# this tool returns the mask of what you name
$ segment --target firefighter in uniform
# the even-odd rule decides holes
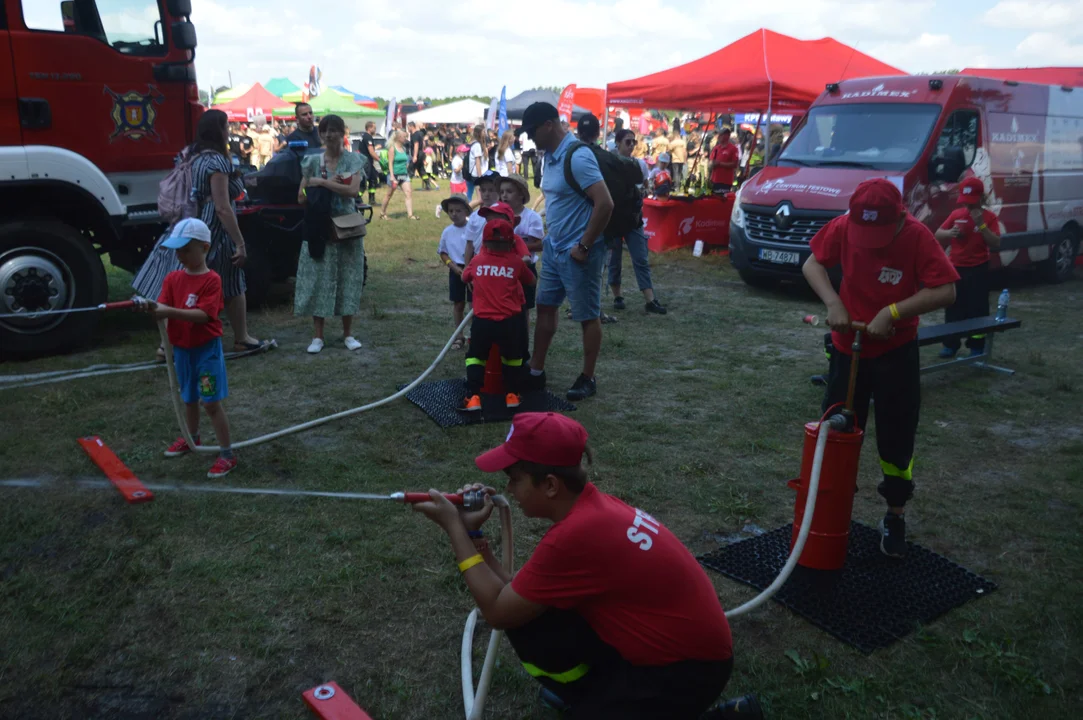
[[[958,275],[931,231],[906,212],[899,189],[889,180],[881,178],[860,183],[850,199],[848,214],[831,220],[810,242],[811,253],[802,270],[809,284],[826,305],[833,346],[823,410],[846,400],[853,339],[851,321],[867,323],[867,336],[862,349],[855,391],[854,410],[858,427],[865,428],[870,400],[875,398],[876,438],[884,480],[877,487],[889,507],[880,524],[882,553],[901,558],[906,552],[904,506],[913,494],[914,447],[920,407],[920,368],[917,337],[918,316],[953,304]],[[841,265],[842,285],[836,294],[826,269]]]

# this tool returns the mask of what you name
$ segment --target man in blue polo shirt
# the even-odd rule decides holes
[[[605,242],[600,242],[614,205],[593,152],[588,148],[580,148],[572,154],[571,172],[587,197],[580,195],[566,182],[564,170],[566,155],[575,138],[562,127],[556,108],[549,103],[539,102],[527,107],[523,117],[523,130],[545,154],[542,187],[546,204],[547,233],[543,243],[543,255],[536,296],[537,318],[530,373],[536,385],[545,387],[544,366],[548,350],[557,327],[557,310],[567,296],[571,307],[572,319],[582,325],[583,370],[567,394],[568,400],[579,401],[596,394],[595,368],[601,346],[602,332],[600,321],[602,274],[606,253]]]

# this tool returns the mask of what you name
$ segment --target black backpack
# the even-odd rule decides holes
[[[473,172],[473,158],[471,154],[473,144],[480,144],[475,142],[470,144],[469,149],[466,155],[463,159],[463,163],[462,174],[465,182],[476,182],[477,178]],[[482,148],[482,152],[484,153],[484,148]]]
[[[574,178],[571,165],[573,153],[583,146],[589,148],[596,158],[606,186],[614,202],[614,208],[604,232],[606,238],[622,238],[629,232],[642,226],[642,197],[637,186],[644,182],[640,165],[633,159],[624,157],[608,151],[597,145],[576,141],[571,144],[565,156],[564,167],[565,181],[577,194],[590,201],[585,191]]]

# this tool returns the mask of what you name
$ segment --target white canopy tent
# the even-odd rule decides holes
[[[482,122],[488,106],[483,103],[470,99],[466,99],[430,108],[407,115],[407,121],[422,124],[473,124]]]

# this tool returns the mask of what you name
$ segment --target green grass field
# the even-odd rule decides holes
[[[0,392],[0,476],[54,478],[46,489],[0,488],[0,718],[304,718],[301,691],[333,678],[377,720],[463,717],[459,685],[459,639],[471,602],[438,528],[400,506],[369,502],[167,493],[145,506],[126,506],[114,491],[74,488],[73,478],[101,476],[76,443],[78,436],[99,434],[145,482],[207,483],[208,456],[164,460],[160,452],[177,436],[164,371],[155,370]],[[1083,706],[1081,528],[1083,460],[1083,280],[1057,286],[1022,283],[1013,290],[1012,314],[1025,324],[997,341],[997,361],[1019,371],[1011,378],[966,368],[925,377],[915,473],[918,489],[908,511],[909,538],[998,583],[1001,589],[918,630],[889,649],[864,656],[775,604],[732,622],[737,666],[726,695],[758,692],[771,718],[1074,718]],[[823,308],[805,291],[760,292],[743,286],[725,258],[680,252],[653,258],[657,295],[671,310],[667,317],[647,316],[637,301],[605,330],[597,395],[573,414],[592,432],[597,485],[661,519],[694,553],[707,552],[750,523],[770,530],[792,518],[793,492],[785,485],[799,470],[803,423],[816,418],[821,394],[806,378],[824,368],[820,329],[802,326],[800,317]],[[453,330],[445,273],[434,254],[442,222],[432,218],[437,194],[416,192],[422,222],[408,222],[397,198],[391,221],[374,224],[365,243],[372,270],[355,331],[365,348],[348,354],[331,322],[323,354],[308,356],[309,320],[292,317],[289,286],[278,288],[275,305],[250,319],[255,336],[277,338],[279,350],[231,363],[228,409],[235,441],[382,398],[426,368]],[[371,492],[455,487],[482,478],[471,458],[503,439],[507,427],[495,425],[443,431],[406,401],[240,453],[241,467],[221,484]],[[149,359],[158,339],[146,315],[112,314],[104,318],[93,346],[73,355],[0,366],[4,375]],[[504,643],[486,717],[550,718],[535,702],[536,688]],[[564,321],[549,359],[550,383],[563,391],[579,371],[579,331]],[[872,524],[883,511],[874,489],[879,467],[871,441],[865,449],[854,517]],[[517,562],[521,564],[546,528],[516,511]],[[751,598],[754,592],[709,572],[726,608]],[[436,379],[463,373],[460,352],[444,362]],[[128,295],[126,273],[110,273],[116,298]]]

